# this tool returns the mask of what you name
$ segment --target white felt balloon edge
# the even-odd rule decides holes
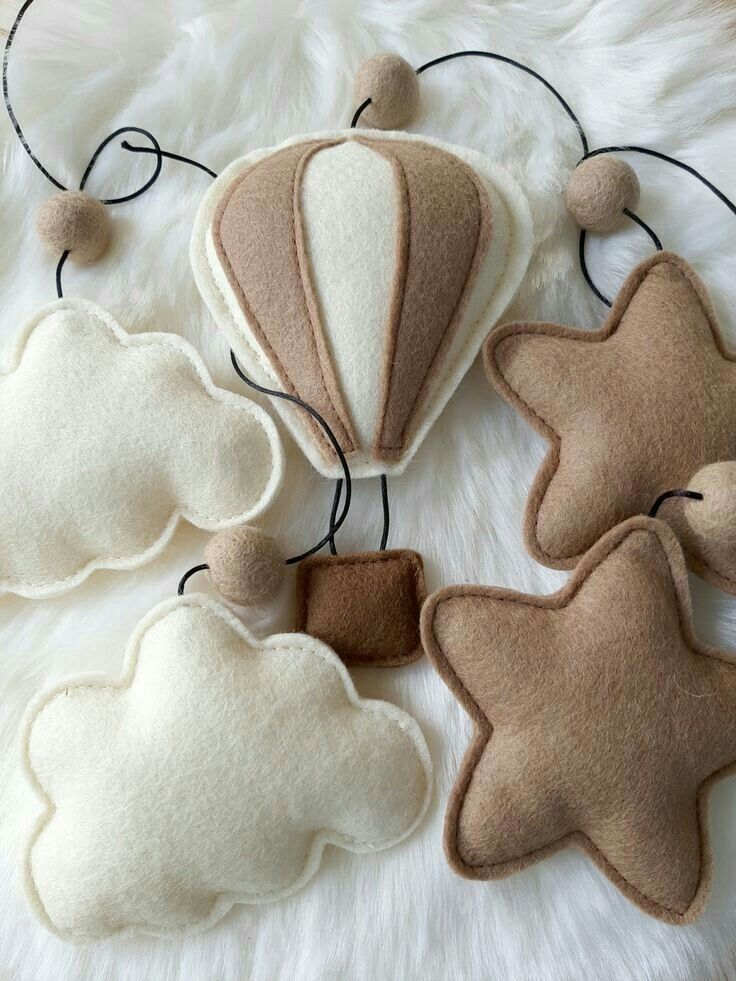
[[[184,606],[197,606],[212,612],[230,626],[245,643],[259,651],[287,647],[297,641],[333,667],[343,685],[350,706],[380,714],[397,725],[412,743],[426,779],[425,791],[413,819],[401,834],[378,847],[364,844],[352,838],[328,831],[315,833],[302,874],[285,889],[260,896],[250,894],[242,898],[220,895],[208,916],[183,928],[168,930],[151,929],[138,924],[125,927],[107,938],[145,934],[166,938],[204,932],[238,905],[254,905],[281,900],[303,888],[319,869],[325,847],[332,844],[354,853],[383,851],[395,846],[414,832],[426,814],[433,795],[433,764],[426,740],[418,724],[411,715],[388,701],[360,697],[346,666],[326,644],[308,635],[291,633],[274,635],[260,641],[223,605],[205,594],[191,593],[166,600],[156,606],[141,620],[131,636],[124,658],[122,675],[116,678],[100,673],[86,672],[70,677],[40,693],[29,703],[20,725],[20,766],[43,810],[31,828],[21,853],[21,879],[26,899],[34,915],[48,930],[61,939],[70,942],[69,937],[57,929],[47,913],[35,887],[31,865],[34,845],[54,814],[55,807],[34,770],[30,752],[30,743],[34,721],[51,701],[71,688],[113,687],[123,691],[130,686],[136,671],[141,644],[146,633],[172,610]]]
[[[498,196],[508,212],[509,247],[506,266],[481,315],[469,330],[463,347],[453,355],[449,372],[433,390],[426,415],[414,432],[401,458],[396,461],[351,461],[351,472],[354,477],[396,476],[404,471],[473,362],[486,336],[512,302],[521,284],[532,254],[533,226],[528,202],[519,185],[509,173],[479,152],[415,133],[362,129],[319,132],[292,137],[276,146],[256,150],[234,161],[225,168],[205,194],[196,215],[190,245],[190,261],[197,286],[216,323],[223,329],[231,346],[248,374],[262,386],[281,390],[282,385],[263,355],[250,340],[251,332],[248,322],[233,297],[224,273],[216,262],[211,233],[212,221],[223,192],[237,176],[259,161],[276,152],[307,140],[326,140],[356,136],[380,139],[423,142],[451,153],[470,165]],[[340,463],[328,461],[316,444],[304,412],[274,397],[274,407],[306,457],[318,472],[328,479],[343,477]]]
[[[164,551],[182,519],[206,531],[218,531],[251,521],[268,507],[283,485],[285,469],[284,451],[277,427],[267,411],[246,397],[219,388],[214,384],[202,359],[194,347],[178,335],[164,332],[127,333],[109,313],[91,301],[75,298],[63,298],[45,305],[30,319],[19,333],[0,371],[0,381],[11,374],[19,367],[27,344],[35,330],[50,316],[60,310],[84,311],[100,319],[124,347],[160,345],[176,348],[190,361],[203,388],[214,400],[247,413],[259,423],[268,441],[272,463],[270,475],[262,494],[252,506],[241,512],[220,520],[210,520],[185,508],[175,506],[159,537],[147,549],[122,558],[95,557],[72,575],[38,585],[16,580],[0,579],[0,595],[11,594],[30,599],[47,598],[65,593],[79,585],[95,572],[104,569],[122,571],[137,568],[151,561]]]

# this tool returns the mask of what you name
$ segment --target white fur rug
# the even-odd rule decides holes
[[[208,933],[182,941],[128,940],[82,951],[66,946],[34,923],[26,909],[16,878],[19,830],[33,804],[18,777],[16,742],[20,712],[39,686],[84,669],[118,672],[129,633],[156,602],[174,593],[179,573],[199,560],[205,535],[184,528],[161,558],[137,573],[98,573],[71,594],[47,601],[0,600],[0,976],[18,981],[181,979],[575,979],[736,979],[736,780],[719,787],[712,799],[715,886],[704,918],[689,928],[667,927],[640,914],[579,854],[567,852],[503,883],[470,883],[453,876],[444,861],[440,840],[445,800],[470,732],[469,722],[424,660],[409,668],[357,673],[360,694],[385,696],[415,715],[430,742],[438,783],[428,818],[407,842],[375,858],[330,850],[318,877],[296,896],[274,905],[237,910]],[[699,167],[731,196],[736,196],[736,59],[726,10],[691,0],[570,0],[564,4],[534,0],[268,0],[37,0],[20,32],[9,78],[18,111],[38,156],[67,183],[76,182],[94,145],[117,125],[145,125],[169,149],[191,154],[219,171],[235,156],[296,134],[350,123],[352,77],[363,58],[379,50],[396,50],[415,63],[461,48],[491,48],[532,64],[561,88],[580,116],[594,144],[633,141],[675,154]],[[544,449],[541,442],[495,397],[476,364],[404,477],[391,481],[394,545],[417,548],[426,558],[430,586],[472,580],[548,592],[565,578],[535,565],[521,546],[520,519],[525,493]],[[562,191],[580,152],[576,132],[543,87],[511,68],[457,61],[422,76],[422,112],[413,129],[481,150],[511,169],[529,196],[536,227],[536,254],[512,314],[596,326],[603,310],[587,291],[577,266],[575,231],[563,208]],[[142,199],[115,209],[115,244],[105,261],[84,271],[67,267],[66,293],[96,300],[130,331],[177,330],[198,347],[218,383],[237,389],[224,344],[199,299],[188,265],[188,239],[196,206],[209,181],[205,174],[168,162],[162,180]],[[635,159],[643,189],[639,213],[704,276],[733,343],[735,218],[692,178],[649,160]],[[53,261],[42,253],[33,229],[34,209],[51,190],[31,165],[3,122],[0,342],[4,345],[41,304],[54,297]],[[311,543],[324,527],[331,490],[288,445],[288,486],[268,519],[294,550]],[[649,245],[634,228],[590,250],[592,272],[609,295]],[[697,623],[703,638],[729,646],[736,623],[736,604],[699,582],[693,584]],[[377,547],[380,532],[380,498],[375,481],[358,488],[350,523],[338,539],[342,549]],[[89,190],[107,195],[139,182],[152,163],[111,149],[94,174]],[[277,616],[254,615],[249,625],[260,632],[288,624],[288,588]]]

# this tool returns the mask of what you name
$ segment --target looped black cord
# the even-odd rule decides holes
[[[702,493],[692,491],[684,489],[674,489],[665,492],[659,495],[649,512],[649,517],[655,517],[661,506],[667,500],[673,498],[683,498],[701,501],[705,499]]]
[[[185,572],[181,578],[178,585],[177,593],[179,596],[183,595],[186,583],[193,575],[201,571],[208,570],[210,565],[203,563],[195,566]]]
[[[156,154],[156,164],[153,172],[149,179],[139,188],[127,194],[117,197],[100,199],[104,205],[112,205],[131,201],[146,192],[156,181],[161,174],[163,163],[163,153],[157,139],[148,130],[135,126],[123,126],[111,133],[102,141],[94,152],[86,168],[79,186],[79,190],[84,190],[91,173],[101,154],[108,145],[117,137],[126,132],[140,133],[152,142],[152,152]]]
[[[286,559],[286,565],[295,564],[299,562],[322,549],[327,544],[334,541],[334,536],[346,519],[350,506],[352,495],[352,482],[349,467],[343,451],[338,441],[329,425],[316,409],[296,396],[276,390],[265,388],[248,377],[243,371],[237,360],[235,353],[231,350],[231,361],[236,372],[244,383],[258,392],[287,401],[304,409],[322,428],[338,456],[344,475],[345,500],[339,517],[335,520],[331,519],[329,531],[318,543],[301,554]]]
[[[130,144],[126,139],[121,144],[122,148],[132,152],[141,153],[160,153],[160,156],[179,162],[185,163],[198,169],[206,173],[215,180],[218,174],[207,166],[189,157],[169,151],[157,150],[153,148],[134,145]]]
[[[155,136],[147,130],[134,126],[125,126],[117,129],[106,137],[98,146],[92,155],[86,167],[79,186],[80,191],[84,190],[94,167],[105,148],[117,137],[123,133],[134,132],[143,135],[152,142],[152,146],[149,151],[156,154],[156,164],[152,174],[141,187],[125,195],[112,198],[102,199],[101,203],[108,205],[113,205],[130,201],[145,193],[156,181],[162,172],[163,160],[163,152]],[[56,268],[56,285],[58,298],[63,298],[62,272],[69,254],[68,250],[61,255]]]
[[[587,238],[587,234],[585,229],[581,229],[579,240],[579,258],[581,270],[586,282],[597,298],[610,308],[613,303],[598,288],[592,279],[589,273],[585,256],[585,249]],[[624,208],[624,214],[632,220],[647,233],[655,246],[657,251],[662,251],[662,244],[659,238],[653,230],[638,216],[628,209]]]

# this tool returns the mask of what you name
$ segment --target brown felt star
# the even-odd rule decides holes
[[[710,885],[711,863],[707,840],[706,797],[713,782],[734,770],[736,758],[736,667],[724,652],[699,645],[693,635],[686,570],[682,552],[671,530],[661,521],[638,516],[614,528],[586,554],[564,589],[550,596],[531,596],[488,587],[456,586],[431,595],[422,613],[422,638],[428,657],[475,723],[475,734],[450,798],[445,825],[445,848],[452,867],[466,878],[500,878],[524,868],[569,844],[581,847],[625,895],[647,912],[671,923],[689,923],[701,912]]]
[[[530,492],[525,514],[525,536],[528,550],[539,562],[557,568],[570,568],[607,531],[629,516],[648,512],[661,492],[686,487],[693,474],[706,464],[736,458],[736,361],[725,347],[706,290],[690,266],[675,254],[662,252],[638,266],[627,279],[602,329],[593,332],[548,324],[508,324],[491,332],[484,349],[486,369],[497,390],[552,444]],[[706,540],[691,528],[684,516],[687,502],[672,499],[663,506],[660,515],[676,529],[692,568],[722,589],[736,593],[736,549],[733,544]]]

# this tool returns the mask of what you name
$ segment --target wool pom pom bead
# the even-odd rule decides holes
[[[728,542],[736,542],[736,461],[725,461],[708,465],[696,473],[688,485],[688,490],[703,494],[703,501],[694,500],[687,503],[685,513],[691,526],[696,533],[708,538]]]
[[[568,183],[565,196],[568,210],[580,227],[590,232],[605,233],[614,230],[621,221],[624,208],[634,210],[639,202],[640,186],[635,171],[625,162],[616,158],[602,155],[585,159],[575,169]]]
[[[57,257],[67,250],[71,260],[79,264],[88,264],[97,260],[105,252],[111,236],[111,222],[106,208],[100,201],[82,191],[62,191],[48,199],[41,205],[37,214],[37,231],[46,251]]]
[[[355,80],[354,93],[356,106],[362,105],[365,100],[371,98],[371,103],[362,114],[362,119],[368,126],[384,130],[395,129],[407,123],[416,110],[419,100],[419,85],[418,78],[413,68],[406,60],[395,54],[380,54],[366,61],[360,68]]]
[[[223,597],[238,605],[249,606],[267,602],[276,594],[283,578],[285,566],[284,558],[275,540],[258,529],[245,525],[218,532],[211,538],[205,549],[205,560],[209,567],[209,576],[214,586]]]

